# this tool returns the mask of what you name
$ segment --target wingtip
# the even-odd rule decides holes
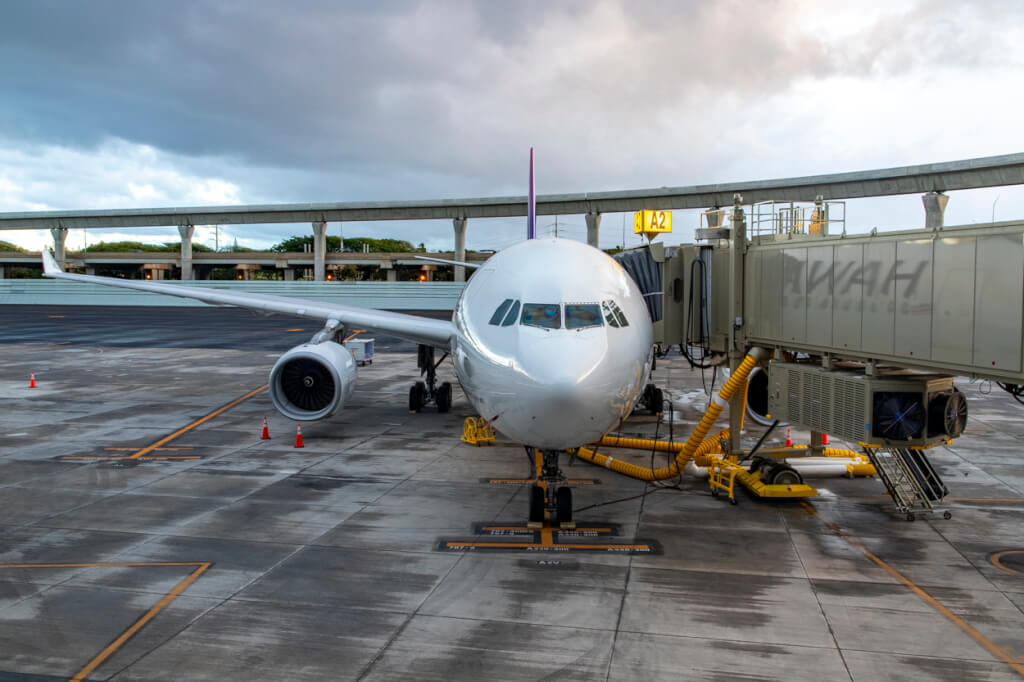
[[[48,249],[42,249],[41,256],[42,254],[42,260],[44,275],[63,273],[63,272],[51,253]]]

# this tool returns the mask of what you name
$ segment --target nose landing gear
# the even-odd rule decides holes
[[[437,384],[436,370],[449,355],[446,351],[438,361],[434,360],[435,350],[432,346],[418,345],[418,365],[421,375],[425,380],[418,381],[410,388],[409,397],[409,413],[418,413],[423,407],[432,402],[436,404],[439,412],[446,413],[450,410],[452,403],[452,385],[448,382]]]
[[[559,466],[560,450],[539,450],[535,448],[528,448],[535,463],[537,483],[530,488],[529,505],[529,526],[534,527],[543,527],[546,515],[553,526],[556,521],[562,529],[571,529],[576,527],[573,517],[572,502],[572,490],[567,485],[567,479]],[[538,461],[538,452],[541,457]]]

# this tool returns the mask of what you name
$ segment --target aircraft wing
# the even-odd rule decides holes
[[[481,267],[484,263],[476,262],[470,262],[445,259],[423,256],[414,256],[414,258],[425,261],[439,263],[449,265],[460,266],[471,269],[475,269]]]
[[[95,283],[103,285],[135,289],[155,293],[198,300],[209,304],[234,306],[268,312],[275,312],[324,321],[335,320],[350,328],[356,327],[391,335],[422,344],[448,349],[455,329],[450,321],[433,319],[412,315],[347,305],[285,297],[178,285],[167,283],[64,273],[48,250],[42,249],[44,277]]]

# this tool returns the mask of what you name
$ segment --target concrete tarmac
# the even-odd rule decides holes
[[[820,495],[805,502],[758,500],[742,492],[737,507],[710,495],[705,481],[689,478],[658,489],[578,461],[566,471],[575,479],[576,533],[526,530],[528,461],[521,446],[501,439],[491,447],[473,447],[460,441],[462,420],[474,413],[457,388],[451,414],[407,412],[408,387],[417,377],[411,345],[379,339],[375,362],[363,368],[351,405],[333,419],[302,424],[305,448],[294,448],[295,424],[276,413],[263,386],[276,357],[318,330],[310,321],[224,309],[148,309],[0,306],[0,673],[0,680],[399,680],[924,680],[1018,680],[1024,678],[1024,408],[996,387],[963,382],[971,413],[966,435],[931,456],[951,491],[951,516],[903,521],[877,479],[813,479]],[[699,375],[676,353],[658,362],[656,380],[677,398],[670,425],[639,413],[626,424],[624,433],[686,438],[706,406]],[[615,451],[636,464],[664,464],[664,454]],[[258,437],[266,414],[272,439]],[[745,435],[751,445],[761,432],[751,426]],[[492,551],[495,541],[523,546]]]

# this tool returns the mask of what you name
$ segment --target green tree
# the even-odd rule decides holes
[[[370,252],[413,252],[418,250],[407,240],[347,237],[344,242],[346,250],[357,252],[362,252],[366,244]],[[271,247],[272,252],[303,252],[308,247],[311,251],[313,247],[313,235],[293,236]],[[339,237],[327,235],[326,240],[326,247],[329,252],[336,252],[340,248],[341,242]]]
[[[0,240],[0,251],[8,252],[12,252],[25,253],[26,250],[16,245],[6,241]]]
[[[121,252],[180,252],[181,242],[168,242],[161,244],[146,244],[139,242],[130,241],[108,242],[101,241],[87,246],[83,251],[90,252],[102,252],[106,253]],[[192,246],[193,252],[211,252],[214,250],[202,244],[193,242]]]

